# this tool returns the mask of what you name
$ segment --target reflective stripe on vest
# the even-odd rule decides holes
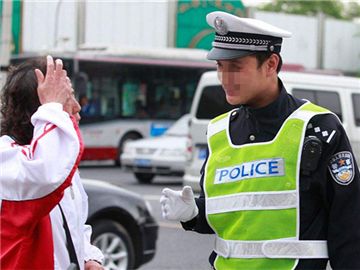
[[[206,205],[208,214],[223,213],[234,211],[249,210],[279,209],[293,208],[297,206],[298,195],[296,191],[282,191],[280,192],[267,192],[245,193],[231,195],[225,196],[221,196],[209,198]]]
[[[327,243],[326,241],[296,240],[286,239],[271,241],[239,241],[225,240],[218,237],[215,240],[215,249],[216,253],[226,258],[275,258],[304,259],[311,259],[328,258]]]
[[[302,149],[306,128],[309,121],[313,116],[331,112],[308,102],[303,105],[290,115],[283,124],[273,140],[268,142],[246,144],[242,145],[233,145],[230,138],[229,124],[231,112],[220,116],[210,122],[207,133],[209,149],[209,156],[205,167],[204,186],[206,201],[206,214],[208,223],[218,237],[215,249],[218,255],[214,263],[215,269],[272,269],[283,270],[294,269],[299,258],[327,258],[326,241],[299,241],[299,174]],[[253,258],[251,261],[245,258]],[[279,258],[274,260],[269,258]]]

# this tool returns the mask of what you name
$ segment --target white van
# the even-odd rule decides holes
[[[342,122],[350,139],[353,150],[357,161],[360,163],[360,79],[342,76],[324,75],[293,72],[282,72],[278,75],[282,80],[288,92],[299,98],[306,99],[312,102],[329,109],[338,115]],[[226,103],[225,95],[217,76],[216,71],[211,71],[203,74],[199,82],[193,101],[190,113],[190,125],[188,147],[188,159],[185,171],[184,180],[184,185],[189,185],[196,191],[200,190],[199,182],[200,178],[200,171],[206,157],[207,146],[206,137],[206,131],[209,120],[236,107]]]

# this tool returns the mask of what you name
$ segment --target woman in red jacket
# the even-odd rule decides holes
[[[60,60],[56,60],[55,64],[49,55],[46,61],[36,60],[26,62],[11,70],[2,91],[1,104],[0,171],[0,214],[1,246],[0,269],[67,269],[71,264],[76,265],[78,269],[102,269],[100,263],[103,258],[100,250],[90,244],[91,228],[84,224],[87,216],[87,198],[80,181],[77,169],[83,149],[83,145],[77,123],[80,119],[79,114],[80,106],[74,96],[73,89]]]

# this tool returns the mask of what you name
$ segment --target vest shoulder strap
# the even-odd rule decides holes
[[[288,119],[292,119],[296,118],[302,120],[306,122],[310,121],[310,119],[316,115],[322,114],[333,113],[327,109],[317,105],[310,102],[307,102],[301,106],[291,114],[288,118]]]
[[[210,121],[208,125],[207,132],[207,136],[210,137],[215,134],[222,131],[227,129],[229,121],[229,117],[233,111],[237,110],[238,109],[234,109],[230,111],[218,116]]]

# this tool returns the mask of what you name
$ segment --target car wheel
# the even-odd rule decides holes
[[[133,269],[135,256],[133,244],[130,237],[128,233],[122,225],[114,221],[110,220],[99,220],[93,225],[92,242],[95,245],[103,252],[104,256],[104,261],[103,265],[105,269],[112,270],[122,270]]]
[[[130,134],[126,134],[121,140],[118,147],[117,159],[115,161],[115,165],[117,166],[121,166],[120,156],[123,150],[125,143],[131,141],[137,140],[142,138],[143,137],[139,134],[135,133],[128,133]]]
[[[155,176],[155,174],[149,173],[134,173],[136,178],[137,179],[139,183],[144,184],[150,184]]]

